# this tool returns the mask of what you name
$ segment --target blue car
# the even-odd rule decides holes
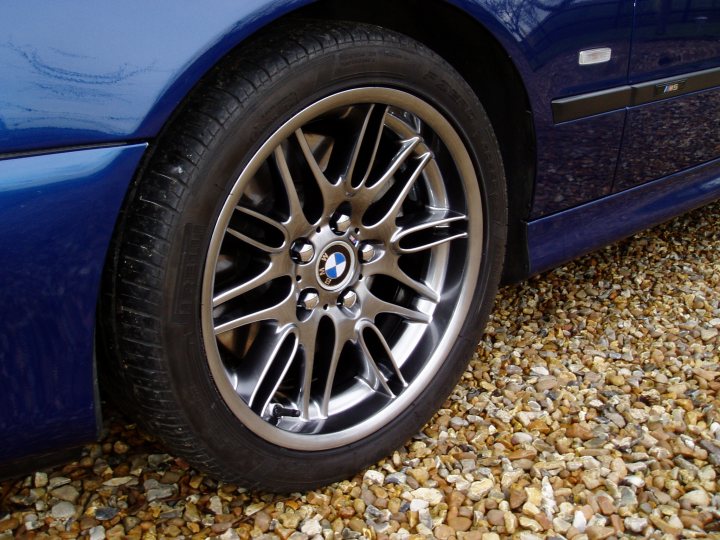
[[[101,425],[99,387],[161,439],[171,451],[218,478],[251,487],[294,492],[343,478],[388,454],[420,429],[452,391],[484,329],[499,284],[517,281],[720,197],[720,3],[695,0],[318,0],[167,0],[114,2],[34,0],[3,5],[0,39],[0,374],[0,475],[62,459],[96,436]]]

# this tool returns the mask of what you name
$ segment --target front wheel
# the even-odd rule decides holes
[[[195,91],[157,145],[128,202],[125,221],[118,235],[105,311],[110,314],[116,371],[127,380],[142,417],[174,451],[222,479],[256,487],[286,491],[313,487],[348,476],[402,444],[426,422],[456,384],[481,333],[494,299],[504,250],[506,201],[502,166],[490,123],[471,89],[449,65],[421,45],[400,35],[368,25],[310,24],[261,38],[231,55]]]

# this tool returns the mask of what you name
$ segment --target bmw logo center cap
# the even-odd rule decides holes
[[[336,242],[327,246],[318,260],[317,267],[317,277],[320,285],[327,290],[335,290],[345,285],[351,275],[351,271],[354,265],[354,255],[350,248],[345,244],[341,242]]]

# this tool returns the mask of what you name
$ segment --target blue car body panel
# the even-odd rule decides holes
[[[716,111],[720,110],[720,89],[713,88],[629,109],[628,113],[622,152],[613,191],[618,192],[670,174],[676,171],[693,167],[720,157],[720,133]],[[630,83],[662,78],[671,78],[680,85],[687,84],[687,75],[720,67],[720,6],[716,3],[693,1],[679,3],[638,0],[635,32],[633,36],[629,75]]]
[[[720,6],[715,2],[705,2],[701,0],[691,0],[680,2],[649,0],[637,0],[635,31],[633,37],[632,53],[629,74],[631,82],[635,82],[673,76],[689,72],[702,70],[718,66],[720,62]]]
[[[186,0],[134,1],[107,4],[86,0],[67,2],[36,0],[27,3],[6,5],[0,23],[0,63],[3,67],[3,83],[0,87],[0,153],[122,141],[144,140],[155,136],[181,101],[202,76],[224,55],[243,39],[268,22],[308,1],[218,0],[199,2]]]
[[[4,160],[0,161],[0,276],[0,376],[5,384],[0,396],[0,462],[93,439],[97,432],[93,356],[96,305],[103,263],[116,218],[131,179],[146,148],[146,143],[127,146],[102,148]]]
[[[693,167],[720,157],[720,131],[717,117],[707,111],[720,111],[720,89],[712,89],[628,109],[623,147],[613,191],[619,192],[637,185],[672,174],[676,171]]]
[[[258,31],[282,17],[315,3],[311,0],[165,0],[100,3],[89,0],[34,0],[5,6],[0,21],[0,64],[4,70],[0,91],[0,309],[0,375],[13,384],[0,398],[0,462],[93,439],[97,430],[93,364],[93,335],[101,270],[122,201],[146,149],[194,86],[223,56]],[[720,90],[712,89],[636,107],[626,107],[556,123],[550,103],[555,100],[720,65],[720,10],[687,3],[676,13],[651,0],[612,0],[547,0],[541,4],[522,0],[446,0],[492,34],[517,70],[527,93],[535,134],[537,172],[527,228],[531,271],[537,272],[720,196],[720,151],[715,116],[702,113],[710,106],[718,111]],[[579,67],[578,51],[599,47],[612,48],[610,62]],[[695,151],[674,152],[681,136]],[[468,42],[470,55],[483,55]],[[679,165],[688,171],[669,176]],[[685,46],[679,58],[672,51]]]

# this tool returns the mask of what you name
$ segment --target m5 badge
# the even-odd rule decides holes
[[[686,79],[685,79],[662,83],[655,85],[655,89],[654,94],[655,96],[671,94],[680,90],[683,89],[687,81]]]

